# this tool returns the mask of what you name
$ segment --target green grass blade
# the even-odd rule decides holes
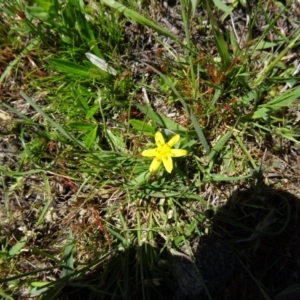
[[[84,148],[84,144],[71,135],[66,131],[58,124],[49,117],[35,102],[22,91],[20,93],[23,98],[39,113],[54,127],[64,136],[71,141],[74,142],[80,146]]]
[[[182,45],[184,44],[180,42],[177,37],[164,28],[152,21],[146,18],[140,14],[131,9],[128,8],[120,3],[116,1],[108,0],[102,0],[100,1],[112,8],[117,10],[128,18],[144,26],[151,28],[160,34],[168,37],[180,44]]]
[[[161,76],[161,77],[171,89],[178,98],[190,118],[198,137],[207,154],[211,151],[206,140],[203,132],[200,126],[199,125],[197,120],[191,110],[186,103],[175,87],[170,79],[152,66],[146,63],[145,64],[146,66],[154,70],[157,74]]]
[[[215,6],[219,8],[219,9],[223,11],[227,14],[231,14],[232,10],[233,9],[231,9],[225,4],[220,0],[213,0]]]
[[[209,2],[206,0],[204,2],[209,18],[212,28],[213,33],[215,38],[217,48],[222,61],[223,70],[225,70],[230,66],[231,62],[230,56],[228,51],[228,47],[227,44],[224,39],[222,33],[220,29],[217,21],[214,14],[211,9],[210,6]]]
[[[23,57],[36,46],[37,46],[40,41],[40,39],[38,38],[34,39],[33,39],[27,47],[11,62],[10,63],[5,69],[1,75],[0,80],[0,84],[3,82],[7,75],[11,72],[13,68],[20,60]]]
[[[252,168],[256,170],[257,168],[256,164],[254,160],[250,154],[246,147],[242,141],[242,140],[238,135],[237,133],[233,133],[233,135],[237,141],[244,153],[246,155],[252,166]]]
[[[178,124],[170,119],[155,112],[154,111],[150,112],[148,108],[148,106],[144,106],[138,103],[136,103],[137,108],[147,116],[148,118],[153,119],[154,119],[155,123],[158,124],[163,127],[176,132],[182,132],[182,133],[186,132],[186,128]]]
[[[270,101],[265,104],[260,105],[257,110],[253,113],[252,119],[256,119],[265,118],[273,112],[281,108],[286,107],[290,107],[294,101],[298,98],[299,98],[300,92],[300,87],[296,87],[290,90],[289,90],[283,94],[278,95],[277,97]]]
[[[208,163],[210,163],[217,153],[222,150],[226,143],[231,137],[232,135],[232,131],[229,131],[220,138],[216,144],[211,150],[208,156],[208,160],[207,158]]]
[[[13,300],[14,300],[14,298],[8,295],[2,291],[0,289],[0,297],[2,297],[2,299]]]
[[[223,182],[234,181],[239,182],[239,181],[247,179],[253,177],[253,175],[251,174],[243,176],[231,176],[216,174],[210,174],[206,176],[205,177],[205,182],[209,182],[214,181],[212,182],[225,181]]]
[[[48,62],[52,67],[54,67],[59,70],[69,74],[72,75],[77,75],[85,77],[90,77],[90,69],[86,67],[79,65],[75,63],[64,60],[58,59],[49,59]]]
[[[8,258],[11,258],[18,254],[22,248],[26,245],[27,239],[27,237],[25,236],[21,238],[20,241],[19,241],[9,250],[8,254]]]
[[[74,265],[73,252],[74,246],[74,242],[75,242],[72,234],[72,230],[69,230],[69,233],[66,246],[65,249],[65,266],[67,266],[63,268],[63,271],[61,275],[62,278],[69,275],[73,273]]]

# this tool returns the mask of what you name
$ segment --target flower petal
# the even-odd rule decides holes
[[[162,162],[161,160],[156,160],[158,159],[154,158],[151,164],[149,169],[151,173],[152,173],[156,172],[159,168]]]
[[[164,166],[168,173],[172,173],[171,172],[173,168],[173,164],[171,156],[167,156],[163,158],[163,162]]]
[[[171,156],[174,157],[179,157],[187,155],[187,151],[183,149],[171,149],[171,154],[172,152]]]
[[[180,135],[176,134],[178,135],[173,136],[168,142],[167,144],[171,147],[173,147],[180,139]]]
[[[141,153],[142,156],[149,157],[155,157],[157,155],[156,148],[155,149],[151,149],[145,150]]]
[[[164,137],[163,137],[162,133],[158,131],[159,132],[156,132],[155,136],[155,140],[157,147],[160,147],[164,145],[165,143]]]

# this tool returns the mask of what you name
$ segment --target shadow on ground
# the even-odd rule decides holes
[[[98,274],[97,279],[92,283],[93,289],[109,291],[109,294],[100,296],[88,289],[76,288],[69,286],[63,290],[63,295],[58,299],[162,299],[183,300],[206,299],[259,299],[292,300],[300,299],[300,289],[298,285],[300,276],[300,228],[299,224],[300,214],[299,210],[300,200],[286,191],[276,190],[261,183],[249,189],[235,192],[224,206],[215,211],[209,210],[205,212],[212,223],[212,234],[194,240],[194,261],[190,259],[184,248],[172,253],[168,251],[152,251],[158,255],[152,257],[151,261],[141,261],[137,260],[139,250],[151,253],[151,249],[131,249],[120,254],[124,257],[112,259],[107,269],[101,271],[106,280]],[[144,279],[138,280],[140,274],[134,274],[133,270],[143,269]],[[127,264],[120,265],[121,260]]]
[[[271,188],[261,183],[249,189],[234,193],[225,206],[219,209],[213,220],[214,234],[234,252],[234,268],[224,287],[218,299],[269,299],[284,300],[300,299],[296,286],[299,282],[300,274],[300,229],[299,225],[300,211],[300,200],[288,192]],[[283,291],[292,286],[296,287],[293,292]]]
[[[175,296],[173,300],[206,299],[268,299],[285,300],[300,299],[300,286],[298,286],[300,274],[300,247],[299,210],[300,200],[286,191],[272,189],[264,184],[260,183],[249,189],[235,192],[227,202],[225,206],[221,207],[215,212],[206,211],[207,216],[211,215],[213,231],[210,235],[200,238],[194,256],[196,261],[192,262],[183,257],[175,259],[175,273],[181,292]]]

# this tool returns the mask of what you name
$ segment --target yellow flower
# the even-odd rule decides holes
[[[157,147],[157,148],[145,150],[142,152],[142,156],[150,157],[154,157],[149,169],[151,173],[157,171],[161,164],[162,162],[167,172],[171,173],[173,166],[172,157],[179,157],[187,155],[187,151],[182,149],[172,149],[173,146],[179,141],[180,137],[178,134],[173,137],[166,143],[161,132],[157,132],[155,135],[155,140]]]

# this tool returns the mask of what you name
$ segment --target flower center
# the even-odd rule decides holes
[[[156,154],[157,152],[156,159],[161,160],[164,158],[165,158],[171,155],[171,148],[166,144],[165,144],[161,146],[156,149]]]

